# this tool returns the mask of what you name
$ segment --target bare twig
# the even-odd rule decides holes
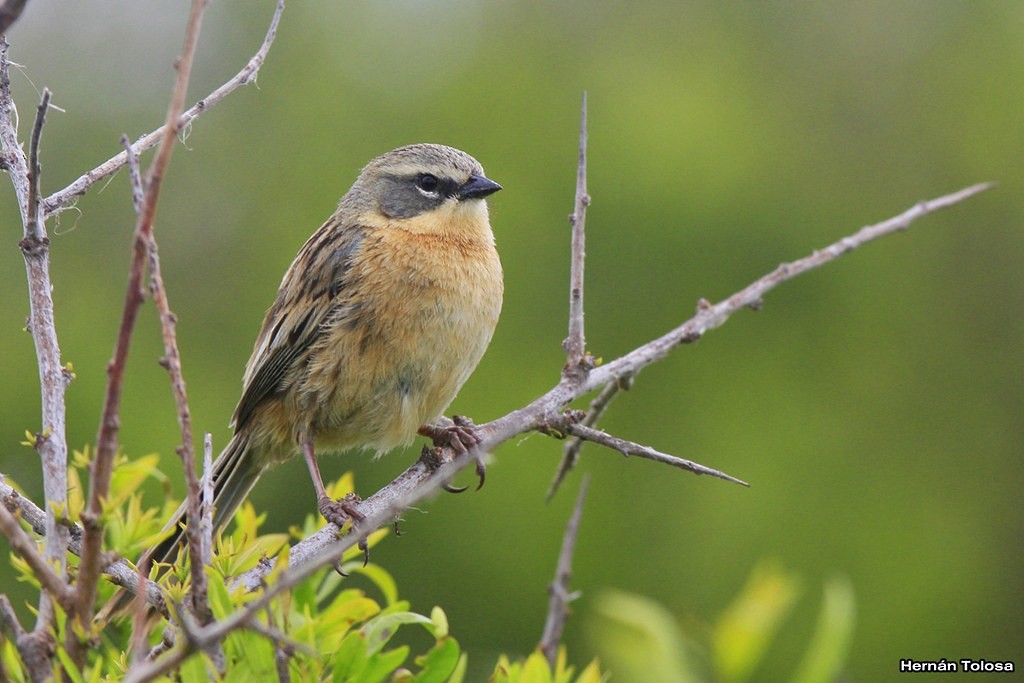
[[[234,77],[199,101],[181,115],[173,127],[177,131],[189,125],[204,112],[218,103],[239,87],[254,82],[276,36],[281,15],[284,9],[284,0],[277,0],[276,7],[263,42],[255,54]],[[126,152],[121,152],[84,174],[68,186],[43,199],[43,216],[49,216],[62,210],[75,198],[86,193],[94,184],[119,170],[128,162]],[[165,125],[137,139],[132,146],[136,156],[161,143],[169,127]]]
[[[980,183],[931,200],[922,201],[900,214],[880,223],[862,228],[858,232],[794,262],[782,264],[773,271],[723,301],[713,305],[702,302],[695,316],[678,327],[617,359],[593,369],[580,389],[585,393],[600,388],[620,377],[634,375],[643,368],[666,357],[671,350],[681,344],[695,341],[709,331],[721,326],[736,312],[746,308],[760,306],[766,294],[780,284],[808,271],[826,264],[873,240],[906,229],[915,221],[935,212],[955,205],[993,187],[993,183]]]
[[[544,654],[553,670],[566,620],[569,615],[569,605],[579,594],[569,592],[573,556],[584,502],[589,482],[586,474],[582,480],[579,493],[572,513],[566,527],[553,581],[549,587],[550,598],[544,630],[538,647]]]
[[[0,142],[2,146],[3,154],[1,167],[8,172],[17,198],[23,224],[28,222],[28,202],[29,189],[27,160],[18,138],[17,125],[17,111],[11,95],[8,56],[9,46],[4,35],[0,35]]]
[[[213,459],[213,447],[212,434],[207,432],[204,436],[203,467],[203,476],[202,480],[203,488],[202,501],[203,499],[200,535],[203,543],[200,561],[203,566],[209,565],[212,561],[213,536],[214,488],[212,463]]]
[[[4,150],[3,164],[11,177],[18,195],[24,224],[23,238],[19,243],[26,265],[30,303],[30,329],[36,351],[42,399],[42,427],[34,443],[41,460],[47,513],[45,522],[47,537],[43,559],[62,577],[64,573],[67,533],[56,516],[66,514],[67,489],[64,391],[71,376],[63,369],[55,327],[51,284],[49,276],[49,241],[39,214],[40,163],[39,150],[41,135],[50,100],[50,92],[44,89],[31,134],[27,160],[18,142],[13,102],[10,98],[7,47],[5,40],[0,47],[0,99],[0,137]],[[48,648],[46,641],[53,624],[54,613],[50,594],[45,589],[41,594],[35,631],[39,637],[32,639],[32,647]],[[49,655],[41,650],[30,658],[39,662],[48,660]]]
[[[16,510],[22,520],[28,523],[34,532],[41,537],[46,537],[46,513],[28,499],[21,495],[5,481],[0,473],[0,504],[12,512]],[[123,560],[117,559],[107,562],[103,569],[112,582],[129,590],[134,594],[138,589],[138,579],[136,570]],[[154,582],[146,582],[147,602],[163,614],[168,614],[164,596]],[[74,555],[80,556],[83,532],[82,528],[76,524],[68,524],[67,529],[69,537],[66,549]]]
[[[139,161],[134,149],[131,144],[130,138],[126,134],[121,136],[121,144],[125,148],[126,158],[126,163],[129,174],[129,184],[131,191],[133,201],[133,205],[136,215],[140,214],[145,200],[145,194]]]
[[[22,528],[15,516],[7,506],[0,504],[0,531],[7,540],[12,550],[24,559],[41,585],[44,591],[49,593],[66,611],[71,607],[73,593],[62,576],[57,574],[52,567],[40,553],[33,539],[28,536]]]
[[[182,115],[203,13],[210,0],[193,0],[183,51],[176,64],[178,73],[165,127],[171,134],[164,137],[144,183],[145,198],[136,231],[146,239],[153,298],[160,316],[165,355],[163,362],[169,373],[176,405],[182,442],[179,452],[182,460],[187,488],[188,521],[186,530],[191,556],[199,560],[203,557],[203,544],[200,532],[200,484],[196,470],[195,449],[186,389],[176,338],[176,318],[170,309],[160,269],[157,244],[153,234],[153,222],[163,176],[175,146],[176,139],[183,127]],[[192,612],[202,625],[213,619],[207,600],[207,582],[205,568],[201,561],[191,562],[190,569],[192,582],[190,595]]]
[[[187,534],[192,556],[201,560],[191,564],[193,612],[203,624],[211,618],[206,600],[207,586],[203,559],[205,551],[204,537],[199,526],[203,517],[199,511],[201,496],[201,485],[197,474],[193,434],[186,387],[176,337],[176,317],[170,309],[162,277],[157,243],[150,228],[147,241],[151,292],[160,317],[164,348],[164,356],[160,362],[169,372],[173,396],[175,400],[182,443],[177,451],[181,457],[186,481],[187,499],[190,512],[188,517]]]
[[[301,651],[307,654],[313,654],[312,650],[305,645],[290,638],[275,626],[273,611],[269,605],[265,611],[267,624],[254,620],[249,624],[248,628],[262,635],[272,643],[274,650],[274,659],[277,676],[279,683],[291,683],[289,663],[296,651]]]
[[[652,448],[618,438],[567,419],[564,425],[566,432],[581,439],[602,445],[619,452],[625,456],[635,456],[669,465],[700,475],[708,475],[745,486],[750,486],[747,482],[736,478],[722,472],[682,458],[662,453]]]
[[[78,594],[78,614],[84,626],[91,624],[93,604],[100,572],[100,553],[102,542],[102,501],[108,497],[112,466],[118,443],[119,415],[124,369],[136,318],[143,299],[141,284],[146,257],[155,253],[153,237],[153,223],[162,180],[183,123],[181,116],[203,12],[208,0],[193,0],[182,52],[176,64],[178,72],[165,127],[171,134],[164,137],[143,184],[144,200],[136,223],[129,280],[114,356],[108,368],[108,383],[95,456],[91,466],[89,505],[82,515],[85,533],[79,571]],[[179,403],[179,418],[185,437],[182,452],[190,494],[190,509],[194,497],[194,510],[198,517],[198,486],[195,473],[194,450],[186,406],[183,413]],[[193,568],[193,589],[205,587],[205,573],[201,566]],[[165,299],[160,315],[163,322],[168,314]],[[199,557],[198,541],[193,547],[195,557]],[[173,366],[177,358],[168,361]]]
[[[572,228],[568,337],[563,341],[563,348],[568,358],[562,374],[575,377],[589,368],[585,363],[584,311],[583,305],[585,244],[584,236],[586,209],[590,202],[586,187],[587,119],[587,96],[585,91],[582,97],[579,137],[577,176],[573,213],[568,217]]]
[[[605,386],[598,395],[590,404],[585,416],[580,424],[589,427],[595,426],[603,415],[614,398],[622,390],[628,390],[632,385],[632,377],[625,377]],[[575,466],[583,446],[584,440],[576,436],[569,436],[563,448],[563,456],[552,482],[546,494],[546,500],[551,500],[564,480]]]
[[[16,613],[9,599],[6,595],[0,595],[0,631],[8,637],[11,641],[16,643],[24,634],[24,630],[19,621]]]
[[[47,238],[39,219],[39,179],[41,171],[39,161],[39,147],[43,128],[48,110],[51,97],[50,91],[44,88],[32,130],[29,146],[28,177],[29,190],[24,240],[40,242]]]
[[[31,501],[20,494],[7,482],[3,474],[0,474],[0,504],[30,526],[34,533],[41,537],[46,537],[46,513]],[[76,525],[70,525],[69,531],[70,539],[66,549],[77,555],[80,550],[81,528]]]
[[[40,202],[30,198],[29,165],[17,139],[16,115],[10,91],[6,41],[0,36],[0,140],[4,148],[0,164],[11,176],[24,221],[28,228],[30,208],[40,229],[45,218],[60,210],[75,197],[87,191],[94,183],[130,163],[130,158],[160,143],[169,130],[171,142],[183,127],[239,87],[254,80],[273,42],[284,7],[283,0],[278,1],[265,38],[257,52],[235,77],[182,113],[185,93],[183,87],[177,91],[178,98],[171,110],[177,114],[161,128],[141,138],[127,150],[85,174],[69,186]],[[117,444],[117,417],[124,366],[130,335],[121,333],[109,371],[115,390],[107,392],[97,451],[98,468],[94,461],[90,485],[99,480],[109,486],[109,471]],[[84,531],[78,527],[71,527],[77,531],[69,538],[67,527],[53,523],[47,529],[33,524],[36,531],[47,537],[49,544],[56,548],[70,548],[88,559],[83,563],[86,576],[83,583],[80,569],[79,586],[92,584],[92,591],[79,592],[77,605],[91,604],[94,599],[96,567],[107,561],[100,561],[100,534],[93,530],[88,553],[82,550]],[[60,382],[44,382],[44,425],[36,444],[40,449],[63,448],[64,456],[52,461],[66,462],[63,417],[58,421],[46,419],[47,387],[61,386],[60,407],[63,416],[63,387],[71,376],[60,367],[55,335],[51,335],[56,364],[39,362],[41,375],[51,366],[59,368]],[[141,265],[131,273],[121,332],[131,329],[142,298],[141,285],[142,265],[147,245],[136,237],[133,261]],[[136,592],[136,573],[126,562],[110,562],[104,569],[117,584]],[[33,308],[31,329],[35,338],[52,328],[52,301],[48,321]],[[165,615],[167,610],[162,593],[153,583],[146,582],[147,600]],[[66,485],[47,488],[47,500],[59,510],[65,509]],[[43,260],[44,286],[33,287],[33,275],[30,270],[30,290],[49,293],[48,264]],[[94,506],[90,514],[82,515],[87,528],[93,525],[88,520],[99,520],[100,508]],[[65,493],[58,498],[51,497],[50,488],[61,488]],[[0,481],[1,485],[25,504],[32,505]],[[167,150],[164,162],[153,164],[161,173],[169,156]],[[159,185],[159,178],[149,185]],[[37,341],[37,354],[41,348]]]

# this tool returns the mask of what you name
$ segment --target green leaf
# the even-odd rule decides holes
[[[415,660],[417,665],[421,668],[421,672],[412,679],[415,683],[446,683],[453,674],[460,659],[461,652],[458,644],[453,638],[445,637],[438,641],[432,649]]]
[[[388,572],[378,565],[373,564],[369,564],[364,567],[360,566],[355,568],[354,571],[363,575],[370,579],[381,592],[383,596],[385,606],[390,606],[398,601],[398,591],[397,586],[392,576]]]
[[[434,628],[433,634],[435,638],[443,638],[449,634],[449,627],[447,617],[445,613],[441,607],[435,606],[431,612],[431,618]]]
[[[520,675],[518,679],[518,683],[552,683],[552,673],[548,663],[544,655],[539,650],[533,652],[525,661]]]
[[[834,578],[825,583],[822,607],[815,632],[794,678],[792,683],[813,683],[838,680],[845,664],[852,639],[856,612],[855,598],[851,584],[847,578]]]
[[[799,593],[799,584],[795,575],[786,572],[775,562],[762,562],[755,566],[743,589],[721,616],[715,626],[713,638],[713,652],[714,670],[720,680],[729,683],[742,683],[748,680],[763,656],[769,644],[790,611]]]
[[[228,661],[233,663],[228,668],[228,674],[225,679],[225,683],[271,680],[276,677],[276,664],[273,644],[265,637],[252,631],[240,630],[230,634],[224,641],[224,650]]]
[[[208,670],[208,663],[206,655],[202,653],[191,655],[180,667],[181,683],[210,683],[212,678]]]
[[[358,591],[346,591],[327,608],[321,611],[320,615],[316,618],[316,625],[318,637],[323,638],[336,638],[340,635],[344,635],[355,623],[365,622],[380,613],[380,606],[370,598],[363,597]]]
[[[448,683],[463,683],[468,665],[468,657],[466,653],[462,653],[451,676],[450,677]]]
[[[374,654],[383,648],[401,625],[408,624],[432,625],[430,619],[422,615],[411,612],[404,611],[382,614],[369,622],[362,630],[367,642],[368,653]]]
[[[409,655],[409,646],[403,645],[387,652],[379,652],[371,657],[366,669],[362,670],[359,675],[352,679],[352,683],[380,683],[391,676],[391,675]]]
[[[23,683],[26,679],[24,670],[14,644],[6,638],[0,638],[0,660],[7,675],[16,683]]]
[[[626,681],[643,681],[647,683],[686,683],[698,681],[702,678],[691,659],[681,633],[673,617],[664,607],[645,597],[622,592],[606,592],[595,599],[595,612],[586,624],[589,634],[607,669],[615,673],[616,679]]]
[[[304,581],[291,590],[293,605],[293,609],[301,613],[305,612],[308,608],[313,613],[322,602],[319,598],[313,581]],[[337,574],[332,571],[331,574]]]
[[[602,675],[597,660],[594,660],[583,670],[575,683],[603,683],[606,677]]]
[[[393,650],[376,654],[369,659],[366,667],[356,677],[352,679],[352,683],[380,683],[390,676],[407,658],[409,649],[406,645]]]
[[[138,458],[132,459],[119,455],[112,473],[110,485],[111,496],[109,503],[114,506],[121,506],[128,497],[136,492],[142,487],[146,480],[151,478],[166,482],[167,476],[159,469],[159,455],[154,453]]]
[[[366,643],[365,639],[360,632],[350,632],[342,641],[340,646],[331,659],[331,664],[333,668],[333,674],[332,679],[333,683],[342,683],[349,681],[365,667],[368,661]]]
[[[57,656],[62,666],[65,673],[73,683],[85,683],[81,673],[63,646],[57,646]]]

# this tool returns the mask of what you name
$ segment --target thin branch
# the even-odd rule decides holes
[[[747,482],[695,462],[660,452],[652,448],[619,438],[572,421],[567,419],[564,423],[564,428],[566,432],[581,439],[601,445],[619,452],[625,456],[635,456],[669,465],[700,475],[708,475],[745,486],[750,486]]]
[[[65,514],[67,497],[66,462],[67,452],[65,434],[66,412],[63,395],[71,376],[61,365],[61,356],[55,328],[52,289],[49,274],[49,241],[38,212],[40,180],[39,149],[43,127],[50,100],[50,92],[44,89],[31,134],[27,160],[18,143],[14,117],[14,104],[10,99],[7,48],[5,41],[0,47],[1,75],[0,134],[4,150],[4,166],[10,174],[19,198],[24,224],[23,239],[18,243],[25,261],[30,303],[30,328],[37,356],[42,400],[42,426],[34,445],[40,455],[47,512],[46,519],[47,539],[43,558],[62,576],[64,572],[67,533],[57,519],[57,514]],[[40,599],[36,630],[40,637],[51,630],[54,614],[49,594],[43,590]]]
[[[126,163],[129,174],[129,184],[132,196],[134,210],[137,215],[141,213],[143,204],[145,200],[145,194],[139,161],[134,149],[131,144],[130,138],[126,134],[121,136],[121,144],[125,148],[126,158]]]
[[[190,565],[192,579],[191,608],[201,623],[206,623],[212,618],[206,598],[207,586],[205,564],[201,559],[204,555],[206,545],[200,527],[203,517],[200,513],[201,485],[197,474],[193,434],[186,387],[176,337],[176,317],[170,309],[161,272],[157,243],[150,228],[147,241],[151,291],[160,318],[164,347],[164,356],[160,362],[168,371],[176,405],[182,444],[177,450],[182,460],[186,483],[189,512],[186,532],[192,556],[201,560]]]
[[[604,387],[596,398],[592,400],[584,418],[580,423],[585,426],[592,427],[596,425],[620,390],[627,390],[631,388],[633,381],[633,377],[626,377],[608,384]],[[575,436],[570,436],[566,441],[563,451],[563,456],[555,475],[546,495],[546,500],[551,500],[564,480],[576,465],[585,440]]]
[[[139,139],[132,147],[133,155],[123,152],[44,200],[39,210],[32,209],[40,224],[94,184],[129,162],[129,158],[160,143],[169,130],[171,142],[183,127],[239,87],[254,80],[273,42],[284,7],[284,0],[278,0],[266,37],[256,53],[237,75],[183,114],[184,90],[175,91],[179,97],[172,109],[177,115],[161,128]],[[10,96],[8,49],[6,41],[0,36],[0,140],[4,149],[0,164],[11,176],[24,221],[28,225],[29,207],[40,203],[28,200],[30,193],[28,164],[17,137],[15,108]],[[113,361],[108,371],[114,391],[108,391],[98,441],[106,453],[98,468],[94,463],[90,486],[99,479],[109,483],[109,470],[117,445],[117,417],[120,400],[120,390],[130,334],[119,335]],[[85,567],[87,583],[92,583],[95,596],[95,567],[107,563],[103,568],[117,584],[136,592],[136,572],[124,561],[109,562],[100,559],[101,536],[94,529]],[[60,463],[66,462],[63,417],[58,421],[45,419],[47,385],[44,381],[44,426],[38,442],[40,448],[64,448]],[[81,555],[84,531],[80,528],[69,538],[66,526],[53,523],[49,529],[36,528],[54,547],[71,548]],[[121,330],[131,330],[141,299],[141,267],[131,274]],[[146,582],[147,600],[165,615],[167,610],[163,595],[154,583]],[[60,382],[49,382],[49,386],[60,386],[60,412],[63,416],[63,388],[71,377],[59,365],[56,337],[52,337]],[[47,488],[47,498],[59,509],[65,509],[66,485]],[[49,323],[33,309],[31,329],[35,338],[48,327],[52,330],[52,303]],[[141,264],[146,244],[136,238],[134,262]],[[48,263],[44,262],[45,286],[37,288],[49,295]],[[95,597],[79,594],[79,604],[91,604]],[[60,488],[65,492],[59,497],[51,497],[49,488]],[[102,509],[94,507],[91,519],[98,521]],[[166,161],[153,164],[162,174]],[[40,361],[41,376],[50,365]],[[30,288],[34,293],[33,276],[30,271]],[[87,513],[82,522],[91,518]],[[19,496],[23,503],[32,504]],[[37,340],[37,354],[41,348]]]
[[[0,167],[8,172],[17,198],[23,224],[28,222],[28,202],[29,189],[27,160],[18,137],[17,126],[17,111],[11,95],[9,68],[10,63],[8,58],[9,46],[5,35],[0,34],[0,142],[3,152]]]
[[[41,683],[52,679],[52,668],[50,664],[49,645],[49,634],[45,632],[35,631],[26,632],[20,624],[12,605],[6,595],[0,595],[0,629],[9,638],[16,648],[23,664],[33,683]],[[8,681],[6,670],[0,663],[0,681]]]
[[[0,594],[0,629],[12,642],[16,642],[23,636],[25,632],[19,621],[16,613],[8,597],[5,595]]]
[[[0,506],[2,506],[28,524],[34,533],[41,537],[46,537],[46,513],[31,501],[23,496],[7,482],[4,475],[0,472]],[[77,555],[80,549],[81,528],[76,525],[70,525],[69,534],[70,538],[67,549]]]
[[[203,543],[200,557],[200,561],[203,566],[209,566],[212,561],[213,535],[214,490],[213,473],[213,447],[212,434],[207,432],[204,436],[203,467],[203,476],[202,480],[203,488],[202,501],[203,499],[200,535]]]
[[[782,264],[774,270],[720,303],[712,305],[702,301],[695,316],[678,327],[615,360],[595,368],[587,377],[580,389],[584,394],[602,387],[620,377],[634,375],[643,368],[666,357],[672,349],[681,344],[696,341],[707,332],[722,325],[736,312],[746,308],[760,307],[766,294],[777,286],[806,272],[824,265],[873,240],[907,229],[915,221],[935,212],[955,205],[993,187],[994,183],[979,183],[950,194],[921,202],[900,214],[883,222],[863,228],[856,233],[796,261]]]
[[[20,515],[21,520],[29,524],[35,534],[46,537],[46,513],[30,500],[21,495],[5,481],[4,477],[0,473],[0,504]],[[114,559],[107,562],[103,569],[113,583],[129,590],[133,595],[138,589],[137,571],[122,559]],[[83,531],[82,527],[76,524],[67,524],[68,540],[66,550],[77,556],[81,556]],[[146,586],[147,602],[156,609],[166,616],[168,612],[164,596],[155,583],[147,581]]]
[[[170,309],[160,269],[157,244],[153,235],[153,223],[163,177],[174,149],[177,136],[183,128],[182,116],[203,14],[209,0],[193,0],[182,56],[177,61],[178,74],[167,117],[165,128],[171,133],[162,140],[143,187],[145,198],[136,229],[146,239],[153,298],[160,316],[165,354],[163,363],[170,375],[182,440],[179,452],[182,460],[187,488],[188,521],[186,530],[191,556],[197,560],[202,557],[203,547],[200,532],[200,483],[196,472],[195,449],[186,389],[175,333],[176,318]],[[191,609],[202,625],[213,619],[207,601],[207,579],[204,565],[197,561],[190,564],[191,584]]]
[[[39,179],[41,171],[39,161],[39,149],[42,131],[46,118],[51,98],[51,92],[45,87],[38,107],[31,134],[29,148],[28,175],[29,189],[24,239],[33,243],[41,242],[47,238],[39,219]]]
[[[136,223],[129,280],[114,356],[108,368],[108,383],[94,460],[91,464],[90,493],[87,508],[82,514],[85,533],[79,571],[78,594],[78,615],[84,627],[91,624],[97,585],[101,569],[100,556],[103,535],[102,502],[108,497],[112,465],[118,447],[119,413],[125,365],[136,318],[143,299],[141,284],[146,257],[154,252],[153,223],[162,180],[183,123],[181,117],[203,12],[208,0],[193,0],[182,52],[176,64],[178,73],[165,126],[171,134],[164,137],[143,183],[144,201]],[[182,456],[185,461],[186,478],[195,479],[194,447],[188,425],[188,439],[182,446]],[[195,494],[194,508],[198,514],[198,488],[190,485]],[[199,566],[200,581],[205,587],[205,574]],[[198,544],[192,547],[198,556]],[[188,424],[186,411],[184,422]]]
[[[0,531],[7,540],[12,550],[24,559],[41,585],[44,592],[48,592],[66,611],[72,606],[72,599],[73,592],[68,586],[63,577],[57,574],[52,567],[40,553],[34,540],[27,535],[10,509],[5,505],[0,505]]]
[[[365,515],[358,529],[340,538],[338,526],[329,523],[308,539],[318,539],[312,543],[302,542],[293,547],[288,566],[269,587],[264,580],[274,562],[261,562],[253,569],[237,578],[236,583],[250,590],[263,587],[263,591],[245,606],[221,620],[206,625],[187,628],[183,642],[161,657],[129,671],[123,679],[123,683],[138,683],[154,679],[175,669],[194,652],[213,647],[234,630],[249,627],[273,600],[309,578],[323,567],[338,565],[346,551],[371,531],[391,522],[397,515],[432,493],[436,492],[462,468],[477,461],[478,448],[471,448],[452,458],[451,449],[444,449],[443,463],[420,460],[385,488],[388,494],[400,493],[392,497],[379,493],[359,504],[359,513]]]
[[[281,15],[284,9],[284,0],[278,0],[267,32],[261,45],[255,54],[234,77],[199,101],[181,115],[173,127],[177,131],[189,125],[204,112],[211,108],[241,86],[254,82],[276,36]],[[86,193],[94,184],[119,170],[128,163],[126,152],[121,152],[84,174],[65,188],[50,195],[43,200],[43,216],[49,216],[62,210],[77,197]],[[139,138],[131,147],[138,156],[143,152],[161,143],[168,128],[167,124]]]
[[[545,655],[549,664],[553,669],[556,661],[558,649],[569,613],[569,605],[579,594],[569,592],[572,562],[584,502],[590,479],[585,475],[572,513],[566,527],[553,581],[549,587],[550,598],[544,630],[538,647]]]
[[[591,201],[586,188],[587,120],[587,96],[585,91],[582,96],[576,186],[573,212],[569,218],[572,230],[568,337],[563,341],[563,348],[568,358],[562,374],[575,375],[588,369],[585,362],[584,311],[583,305],[585,244],[584,236],[586,209]]]

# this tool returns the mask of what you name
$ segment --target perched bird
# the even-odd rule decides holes
[[[267,312],[244,374],[242,394],[231,422],[233,437],[213,464],[214,528],[221,529],[266,470],[301,453],[307,462],[319,509],[325,518],[340,525],[357,514],[350,505],[327,497],[315,454],[360,447],[381,453],[411,442],[418,433],[438,441],[466,438],[435,424],[476,367],[492,337],[502,304],[503,280],[485,199],[502,187],[485,176],[482,166],[469,154],[443,145],[417,144],[393,150],[368,163],[325,224],[308,239],[284,275],[274,303]],[[167,560],[181,541],[180,531],[149,553],[153,560]],[[183,508],[170,524],[180,526]]]

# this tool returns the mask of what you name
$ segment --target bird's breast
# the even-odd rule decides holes
[[[501,265],[488,227],[480,231],[434,231],[416,232],[400,229],[370,230],[362,245],[360,255],[348,273],[336,310],[311,359],[305,387],[317,416],[313,428],[319,442],[340,447],[359,445],[382,451],[412,441],[419,426],[439,418],[476,366],[490,341],[501,309],[503,289]]]

